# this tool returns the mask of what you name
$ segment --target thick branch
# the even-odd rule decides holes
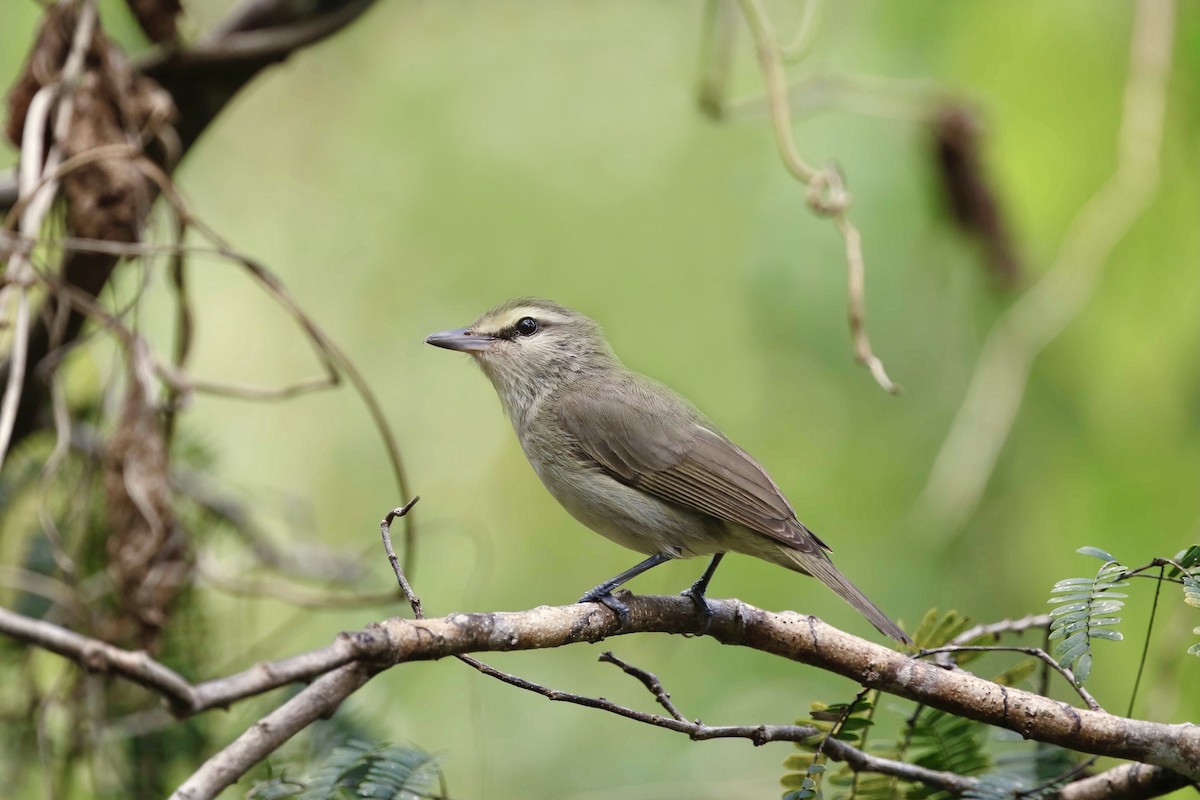
[[[862,684],[958,715],[1017,732],[1028,738],[1094,754],[1129,759],[1166,767],[1196,779],[1200,778],[1200,726],[1186,724],[1172,725],[1136,720],[1073,707],[1065,703],[922,662],[842,632],[813,617],[789,612],[771,613],[734,600],[710,601],[716,613],[706,633],[726,644],[746,646],[840,674]],[[623,629],[607,611],[592,605],[545,607],[517,613],[467,614],[417,621],[394,619],[378,624],[393,644],[387,660],[397,663],[482,651],[535,649],[582,641],[597,641],[611,635],[636,631],[702,634],[704,626],[685,597],[630,597],[631,620]]]
[[[1133,763],[1118,766],[1101,773],[1068,784],[1061,789],[1058,795],[1059,800],[1138,800],[1162,795],[1189,786],[1189,779],[1166,768],[1148,766],[1144,764]]]
[[[351,634],[343,634],[330,647],[271,664],[263,664],[239,675],[198,685],[195,709],[213,707],[297,681],[307,680],[357,659],[369,661],[374,668],[476,652],[541,649],[579,642],[596,642],[613,635],[643,632],[706,634],[726,644],[749,647],[840,674],[859,683],[951,713],[1018,732],[1024,737],[1094,754],[1122,758],[1168,768],[1195,780],[1200,778],[1200,726],[1141,721],[1070,706],[1065,703],[916,660],[838,630],[816,618],[791,612],[771,613],[734,600],[709,601],[715,614],[708,628],[685,597],[629,597],[630,619],[624,627],[605,608],[591,604],[536,608],[528,611],[464,614],[425,620],[388,619]],[[41,639],[18,637],[41,645]]]
[[[224,708],[235,702],[294,683],[307,682],[352,662],[361,661],[377,663],[389,649],[389,639],[372,630],[340,634],[329,646],[275,662],[261,663],[234,675],[193,685],[177,673],[142,652],[126,650],[96,639],[79,634],[47,621],[33,619],[0,607],[0,631],[10,637],[56,653],[79,664],[89,671],[116,675],[160,694],[177,716],[187,716],[214,708]]]
[[[351,664],[324,675],[273,712],[258,721],[228,746],[209,759],[170,796],[170,800],[205,800],[216,797],[221,791],[234,783],[252,767],[293,736],[318,720],[333,713],[343,701],[369,680],[376,670],[357,664]]]
[[[187,704],[193,689],[182,676],[142,652],[128,651],[99,640],[84,636],[57,625],[21,615],[0,607],[0,631],[14,639],[36,645],[69,659],[94,672],[111,672],[160,694],[174,707]]]

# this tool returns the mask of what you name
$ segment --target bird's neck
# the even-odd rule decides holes
[[[535,380],[523,372],[503,369],[489,369],[485,365],[485,371],[497,391],[503,407],[517,433],[521,434],[539,414],[549,399],[571,388],[581,381],[591,379],[606,371],[623,369],[616,357],[600,358],[601,354],[594,354],[589,359],[565,359],[550,366],[550,372],[543,371]]]
[[[526,381],[516,381],[506,388],[496,387],[504,410],[518,434],[522,433],[537,415],[548,397],[553,393],[555,387],[550,384],[537,384]]]

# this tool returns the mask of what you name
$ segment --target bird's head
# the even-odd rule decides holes
[[[485,313],[467,327],[435,333],[426,338],[426,343],[439,347],[469,353],[490,379],[511,416],[514,411],[522,412],[538,398],[581,377],[596,373],[617,363],[599,325],[584,315],[553,302],[535,298],[518,298],[506,302]]]

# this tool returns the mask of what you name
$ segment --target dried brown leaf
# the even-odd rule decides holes
[[[959,227],[982,244],[988,266],[1002,286],[1012,286],[1019,281],[1021,267],[993,183],[983,163],[983,130],[975,114],[963,106],[948,106],[935,118],[934,127],[937,172],[950,210]]]
[[[176,520],[171,501],[168,454],[161,413],[151,404],[141,383],[132,378],[117,428],[107,445],[104,460],[106,509],[110,531],[107,543],[108,573],[117,591],[117,603],[123,614],[114,632],[119,640],[135,633],[142,648],[153,650],[160,633],[169,619],[174,601],[191,580],[194,561],[187,537]]]
[[[181,0],[127,0],[127,4],[146,36],[152,41],[159,44],[168,44],[177,40],[178,33],[177,26],[178,17],[182,12]]]

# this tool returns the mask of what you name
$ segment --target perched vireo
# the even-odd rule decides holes
[[[495,387],[529,461],[548,490],[569,513],[589,528],[649,558],[587,592],[578,602],[602,602],[624,619],[628,609],[611,592],[632,578],[670,559],[707,555],[714,556],[702,576],[685,592],[705,615],[710,613],[703,594],[725,552],[735,550],[819,579],[862,613],[880,632],[908,644],[908,636],[834,567],[827,554],[830,549],[798,520],[791,505],[764,469],[687,401],[659,383],[626,368],[613,353],[598,325],[586,316],[546,300],[523,298],[506,302],[482,315],[470,327],[431,334],[426,343],[471,354]]]

